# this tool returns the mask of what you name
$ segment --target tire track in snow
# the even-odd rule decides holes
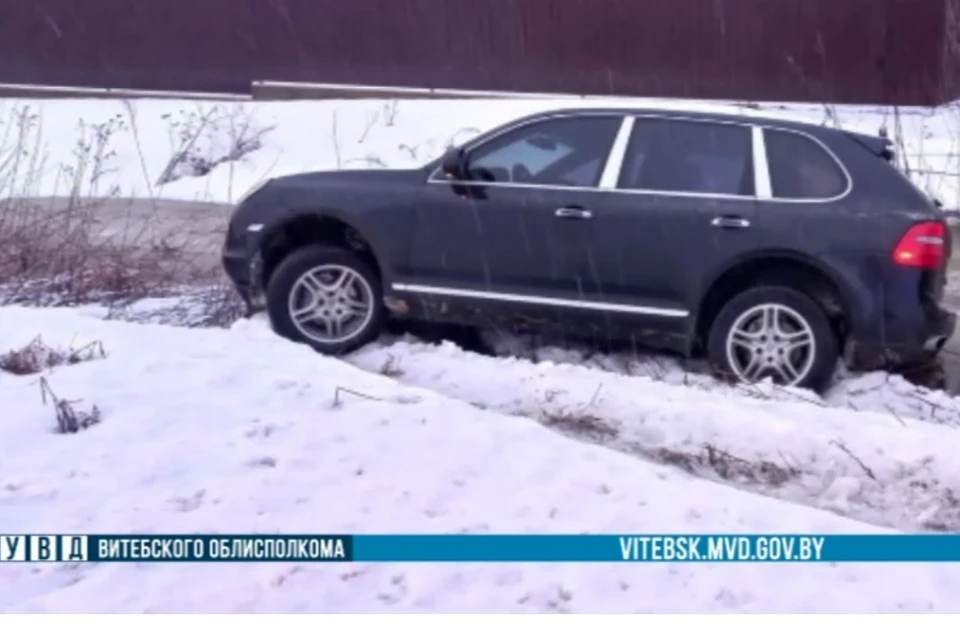
[[[653,355],[643,352],[597,353],[585,348],[571,348],[552,345],[540,346],[535,338],[500,333],[484,336],[497,355],[518,357],[528,360],[575,364],[592,369],[650,378],[673,385],[692,386],[727,394],[767,397],[771,392],[778,397],[804,399],[816,404],[893,414],[898,417],[928,421],[960,428],[960,399],[944,392],[916,385],[899,376],[884,372],[850,373],[841,366],[835,376],[833,384],[823,399],[811,393],[781,388],[732,387],[719,381],[707,373],[705,362],[685,362],[678,358],[665,355]]]
[[[433,345],[401,341],[390,345],[372,345],[346,358],[361,368],[505,414],[526,416],[564,433],[622,451],[686,469],[696,475],[772,497],[827,510],[871,523],[909,531],[959,531],[960,525],[960,431],[949,426],[901,418],[892,414],[827,406],[810,394],[763,385],[748,390],[720,385],[686,386],[575,365],[486,356],[466,352],[451,344]]]

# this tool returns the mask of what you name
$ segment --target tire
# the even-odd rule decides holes
[[[837,336],[824,311],[813,299],[798,290],[782,286],[757,286],[741,292],[728,301],[713,321],[708,338],[708,359],[712,367],[725,377],[742,382],[752,383],[769,377],[778,383],[822,392],[830,384],[839,356],[839,346]],[[764,318],[770,327],[775,320],[781,331],[768,331],[760,328]],[[805,347],[803,334],[809,335],[809,342]]]
[[[306,344],[325,355],[340,355],[348,353],[376,339],[384,326],[386,313],[382,303],[382,285],[375,271],[366,263],[349,250],[336,246],[312,245],[294,251],[284,258],[270,277],[266,293],[267,311],[274,330],[280,335],[294,341]],[[343,274],[351,275],[351,284],[342,290],[333,290],[332,284]],[[367,312],[359,311],[363,299],[369,304]],[[310,316],[300,317],[293,312],[298,308]],[[337,327],[342,330],[339,336],[334,334]]]

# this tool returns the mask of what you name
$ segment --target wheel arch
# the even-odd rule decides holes
[[[257,245],[257,253],[262,265],[259,285],[265,288],[272,274],[281,261],[294,250],[313,244],[324,244],[344,247],[357,254],[372,267],[382,282],[386,275],[384,268],[386,264],[382,252],[376,243],[375,236],[355,221],[339,211],[319,209],[314,210],[286,212],[261,230]]]
[[[852,294],[844,284],[842,278],[826,263],[809,255],[788,250],[777,250],[757,253],[742,257],[719,270],[702,290],[694,321],[695,343],[702,346],[717,314],[732,297],[752,286],[775,284],[792,287],[806,293],[824,309],[839,336],[843,336],[849,331],[853,309]]]

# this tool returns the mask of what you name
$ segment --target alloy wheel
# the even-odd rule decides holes
[[[362,275],[352,268],[342,265],[323,265],[310,269],[297,279],[290,291],[288,301],[288,312],[293,323],[300,332],[314,342],[325,344],[345,343],[360,334],[370,322],[374,314],[374,296],[372,287]]]
[[[816,339],[809,322],[795,310],[782,304],[760,304],[745,310],[733,323],[726,340],[726,356],[731,369],[741,381],[756,382],[767,377],[784,386],[794,386],[804,380],[814,366],[816,355]]]

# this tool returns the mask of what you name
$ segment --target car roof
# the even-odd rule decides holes
[[[718,110],[714,111],[706,110],[657,109],[622,107],[579,107],[549,110],[530,114],[513,122],[517,122],[544,118],[582,115],[608,115],[612,114],[626,116],[674,118],[711,121],[782,128],[810,132],[824,133],[829,132],[846,132],[838,127],[826,126],[803,121],[769,117],[763,114],[747,115]],[[859,131],[847,132],[866,138],[872,137]],[[873,136],[877,140],[883,140],[878,136]]]

